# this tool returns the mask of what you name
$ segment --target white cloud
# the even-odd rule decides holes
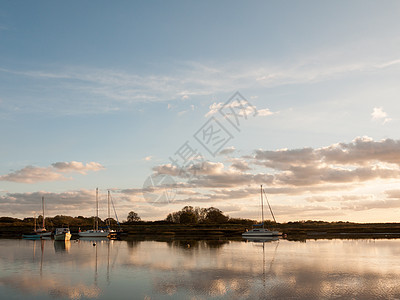
[[[0,181],[6,181],[31,184],[32,183],[51,181],[55,181],[68,180],[68,179],[58,172],[53,169],[55,168],[47,167],[47,168],[31,166],[27,166],[23,168],[5,175],[0,176]]]
[[[227,109],[225,108],[230,108],[234,110],[234,114],[239,117],[246,117],[250,115],[265,116],[276,114],[276,112],[271,112],[268,108],[262,109],[258,109],[254,106],[245,101],[240,101],[236,100],[228,104],[225,104],[221,102],[217,103],[215,102],[209,106],[209,110],[205,115],[206,119],[207,118],[217,113],[222,108]]]
[[[372,120],[377,121],[382,121],[383,123],[384,124],[391,121],[392,119],[388,117],[387,113],[385,111],[384,112],[382,107],[377,107],[373,108],[372,114],[371,112]]]
[[[400,59],[396,59],[391,61],[385,62],[377,66],[379,68],[385,68],[391,66],[400,64]]]
[[[219,204],[223,201],[235,199],[246,199],[257,194],[259,184],[265,184],[265,189],[268,194],[280,195],[307,196],[303,201],[310,203],[317,203],[330,202],[326,209],[333,205],[336,210],[340,209],[340,204],[346,210],[350,211],[355,209],[344,202],[358,202],[356,210],[360,209],[362,202],[376,200],[372,195],[358,189],[367,187],[377,180],[381,182],[389,182],[400,179],[399,141],[389,139],[378,141],[365,137],[355,139],[349,143],[339,143],[320,148],[286,149],[271,151],[257,150],[253,156],[243,156],[239,158],[228,158],[227,169],[223,162],[206,162],[193,170],[189,168],[180,170],[170,164],[158,166],[153,170],[161,174],[168,174],[174,177],[178,189],[184,191],[196,191],[196,194],[182,192],[178,194],[176,201],[180,203],[186,202],[192,205],[196,203],[213,202]],[[394,198],[398,196],[398,191],[391,191],[387,193],[387,198]],[[328,214],[332,216],[340,214],[331,210]],[[260,171],[259,166],[264,166],[268,168]],[[316,212],[322,210],[315,207]],[[365,208],[372,207],[369,203]],[[251,168],[251,163],[257,167]]]
[[[143,159],[146,161],[151,161],[153,157],[151,156],[147,156]]]
[[[272,115],[277,113],[275,112],[270,111],[267,107],[266,109],[261,109],[257,110],[259,116],[267,116]]]
[[[62,172],[78,172],[82,174],[86,174],[87,171],[98,171],[104,169],[104,168],[100,163],[94,162],[90,162],[85,164],[81,162],[73,161],[69,162],[57,162],[52,164],[53,167],[58,170]]]
[[[243,159],[242,159],[235,158],[230,160],[231,162],[231,168],[241,171],[248,171],[252,169],[249,166],[247,161]]]
[[[189,111],[185,110],[183,111],[181,111],[177,113],[179,117],[180,116],[181,116],[187,113]]]
[[[223,104],[222,102],[218,103],[214,103],[209,106],[209,110],[206,114],[205,117],[207,118],[215,114],[222,108]]]
[[[400,167],[400,159],[399,155],[400,149],[400,140],[385,139],[380,141],[375,141],[368,137],[358,137],[349,143],[339,143],[324,147],[315,149],[311,148],[291,149],[286,149],[273,151],[269,150],[256,150],[254,155],[255,163],[259,163],[267,167],[279,170],[288,170],[294,167],[305,167],[330,165],[339,164],[337,165],[370,166],[379,162],[389,164],[396,164]]]
[[[95,205],[95,190],[91,190],[81,189],[82,190],[77,190],[61,192],[60,193],[43,191],[20,193],[13,193],[9,192],[0,196],[0,211],[5,214],[10,215],[33,216],[33,212],[39,212],[41,208],[41,201],[42,195],[45,199],[46,211],[46,216],[51,216],[63,214],[73,216],[83,215],[88,216],[92,216]],[[104,218],[106,211],[101,209],[101,217]]]
[[[76,173],[85,174],[89,171],[98,171],[104,169],[102,165],[96,162],[90,162],[85,164],[81,162],[72,161],[70,162],[58,162],[54,163],[49,167],[45,167],[27,166],[19,170],[10,173],[5,175],[0,176],[0,181],[6,181],[22,183],[26,183],[33,184],[31,183],[54,181],[70,180],[71,178],[66,177],[61,173]]]
[[[236,150],[237,149],[233,146],[226,148],[222,150],[217,154],[219,155],[226,155],[234,153]]]

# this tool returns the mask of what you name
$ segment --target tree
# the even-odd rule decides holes
[[[178,223],[180,222],[180,218],[181,212],[179,211],[180,212],[175,212],[168,214],[167,218],[165,219],[167,222],[174,223]]]
[[[136,222],[141,221],[141,219],[138,214],[132,211],[130,212],[129,213],[127,217],[127,221],[130,222]]]
[[[117,221],[112,218],[106,218],[104,221],[108,226],[117,225]]]
[[[212,207],[210,207],[209,209],[208,207],[206,214],[205,221],[209,223],[215,223],[222,224],[227,222],[229,218],[222,213],[222,211],[216,208]]]
[[[165,221],[173,223],[188,224],[214,223],[221,224],[228,223],[229,217],[224,215],[221,210],[213,207],[207,208],[203,208],[197,207],[193,208],[192,206],[185,206],[179,211],[171,213],[166,217]]]
[[[197,221],[196,214],[192,211],[182,211],[180,215],[179,222],[181,224],[193,224],[197,223]]]

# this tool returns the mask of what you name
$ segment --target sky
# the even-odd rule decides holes
[[[0,215],[21,218],[41,214],[41,197],[45,198],[46,215],[95,216],[95,190],[99,187],[100,217],[107,218],[107,193],[109,189],[119,219],[124,221],[129,211],[136,211],[143,220],[159,220],[187,205],[195,207],[217,207],[230,217],[260,219],[260,185],[262,185],[278,222],[311,220],[366,222],[397,222],[400,211],[400,138],[399,129],[400,63],[400,3],[396,1],[113,1],[58,2],[50,1],[1,1],[0,9]],[[265,210],[266,220],[272,216]]]

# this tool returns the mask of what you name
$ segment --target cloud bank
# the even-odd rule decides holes
[[[58,162],[51,164],[51,166],[47,167],[27,166],[19,170],[10,173],[5,175],[0,175],[0,181],[7,181],[12,182],[33,184],[33,183],[54,181],[71,180],[62,173],[77,173],[85,175],[89,171],[99,171],[105,168],[99,163],[95,162],[90,162],[85,164],[81,162],[72,161],[70,162]]]

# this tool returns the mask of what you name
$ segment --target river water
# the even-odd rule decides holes
[[[157,241],[153,240],[139,241],[86,240],[63,242],[57,242],[50,240],[36,240],[0,239],[0,299],[7,299],[274,299],[400,299],[400,239],[359,239],[307,240],[302,242],[283,240],[254,241],[204,240],[175,240]]]

